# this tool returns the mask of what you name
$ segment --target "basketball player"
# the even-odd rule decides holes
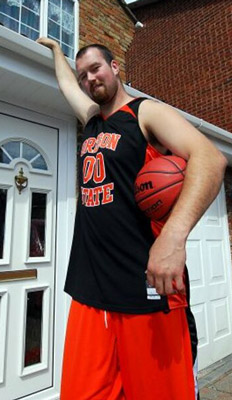
[[[119,77],[119,65],[109,50],[103,46],[93,45],[80,50],[76,58],[78,83],[57,43],[49,39],[42,38],[37,41],[53,50],[56,73],[60,88],[79,119],[85,127],[80,159],[80,198],[78,205],[72,249],[65,289],[72,297],[65,347],[61,393],[61,400],[195,400],[199,397],[194,366],[196,362],[196,334],[195,325],[188,303],[188,280],[185,268],[186,253],[185,247],[188,234],[216,196],[220,188],[226,163],[225,159],[211,143],[169,106],[143,98],[134,99],[126,93]],[[170,217],[155,242],[149,220],[138,209],[134,201],[133,185],[137,174],[145,162],[167,149],[189,161],[183,189]]]

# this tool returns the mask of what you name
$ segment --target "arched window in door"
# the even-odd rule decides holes
[[[43,156],[36,148],[29,144],[23,141],[15,140],[10,141],[6,142],[0,146],[0,163],[6,164],[10,164],[12,160],[18,158],[27,160],[33,169],[48,170],[47,164]]]

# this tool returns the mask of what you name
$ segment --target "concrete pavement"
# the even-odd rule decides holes
[[[231,355],[216,363],[202,371],[200,371],[199,376],[200,398],[202,400],[232,400],[232,355]]]

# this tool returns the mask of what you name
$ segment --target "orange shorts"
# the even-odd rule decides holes
[[[66,339],[63,363],[63,370],[60,400],[191,400],[198,399],[195,393],[193,365],[189,330],[184,308],[173,310],[167,314],[161,312],[142,315],[125,314],[114,312],[107,312],[72,301],[67,329]]]

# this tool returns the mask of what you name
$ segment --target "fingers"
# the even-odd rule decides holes
[[[146,272],[147,276],[147,280],[150,286],[151,285],[153,287],[155,287],[155,281],[154,276],[148,269]]]
[[[58,43],[54,40],[49,38],[43,37],[41,37],[37,39],[36,42],[49,48],[52,49],[56,46],[58,46]]]
[[[185,294],[185,285],[183,280],[183,276],[177,276],[175,279],[175,283],[176,289],[178,292],[183,294],[184,292]]]
[[[168,295],[178,293],[184,294],[185,292],[185,286],[182,275],[177,277],[176,276],[174,280],[171,276],[165,276],[167,277],[162,276],[154,275],[154,273],[149,270],[146,271],[147,276],[147,280],[149,284],[155,288],[158,294],[163,295]]]

